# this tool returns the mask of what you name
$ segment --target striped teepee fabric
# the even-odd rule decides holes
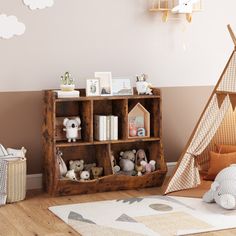
[[[217,84],[209,101],[199,121],[191,138],[188,143],[188,145],[182,154],[175,171],[168,184],[165,190],[165,194],[175,191],[196,187],[200,182],[199,169],[208,169],[209,159],[208,154],[210,150],[214,150],[214,143],[227,144],[236,144],[236,111],[234,111],[236,106],[236,51],[234,50],[230,58],[220,79]]]

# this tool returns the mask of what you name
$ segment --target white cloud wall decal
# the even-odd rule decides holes
[[[53,6],[54,2],[54,0],[23,0],[24,4],[30,8],[32,10],[40,9],[44,9],[44,8]]]
[[[6,39],[10,39],[11,38],[15,35],[22,35],[25,31],[25,26],[23,23],[19,22],[17,18],[14,16],[8,16],[4,14],[1,14],[0,17],[0,38]]]

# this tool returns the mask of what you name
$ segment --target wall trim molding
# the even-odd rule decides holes
[[[42,181],[43,174],[30,174],[32,175],[27,175],[26,184],[26,188],[27,190],[38,189],[42,189],[43,186]]]
[[[171,176],[172,175],[177,164],[177,162],[167,162],[166,165],[167,163],[168,173],[167,171],[167,176]]]
[[[35,174],[27,175],[27,184],[26,186],[27,190],[38,189],[42,189],[43,186],[42,181],[43,174],[41,173],[39,174]],[[167,176],[171,176],[177,163],[178,162],[167,162],[168,172],[167,171]]]

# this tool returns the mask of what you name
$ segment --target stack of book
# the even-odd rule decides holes
[[[95,139],[100,141],[111,140],[118,140],[118,116],[114,116],[112,115],[108,116],[102,115],[95,115],[94,118],[94,137]]]
[[[56,93],[57,93],[57,97],[60,98],[73,98],[80,97],[80,92],[78,90],[68,91],[57,90]]]

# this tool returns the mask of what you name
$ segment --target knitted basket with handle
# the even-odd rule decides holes
[[[11,203],[19,201],[25,199],[26,193],[26,158],[13,158],[15,159],[11,159],[7,160],[8,164],[7,171],[7,203]]]

